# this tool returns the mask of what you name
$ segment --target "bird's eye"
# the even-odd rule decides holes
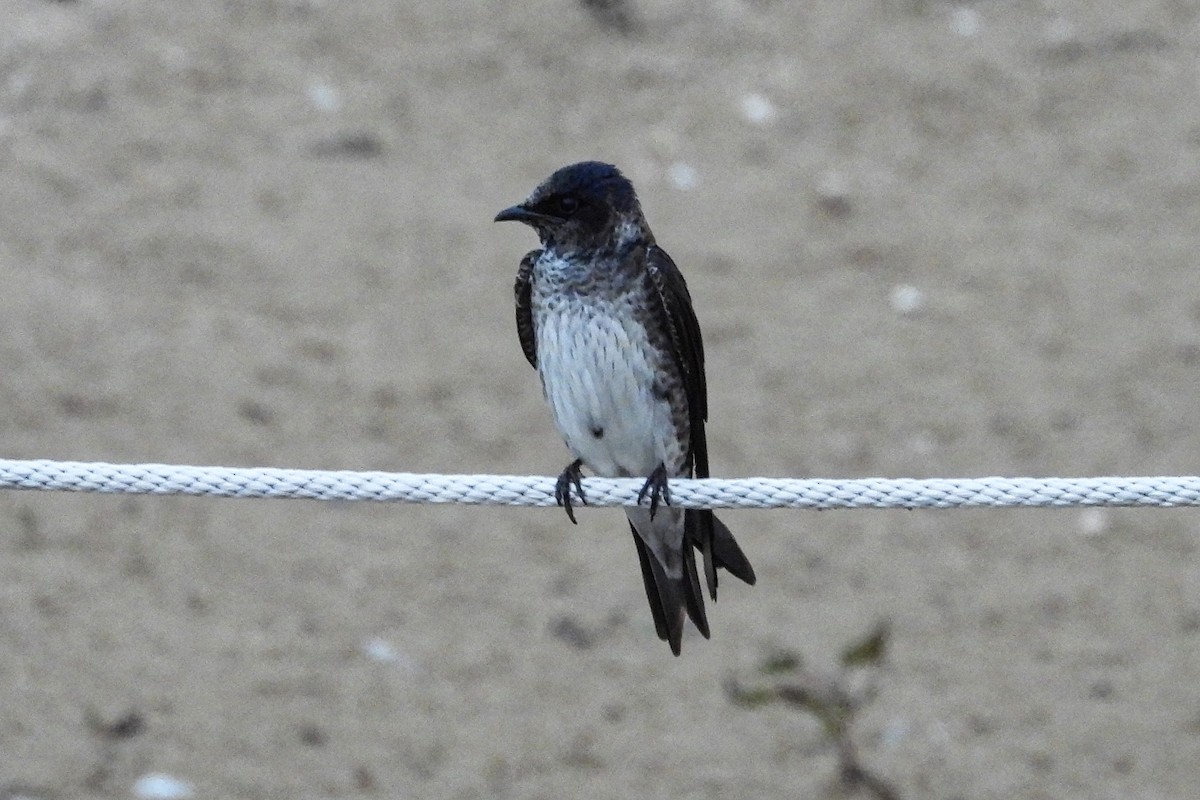
[[[578,199],[572,196],[564,196],[557,199],[556,204],[557,210],[564,215],[569,215],[573,213],[578,209],[579,205]]]

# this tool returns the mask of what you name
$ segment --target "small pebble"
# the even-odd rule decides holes
[[[953,10],[951,17],[951,24],[954,31],[959,35],[965,37],[973,37],[978,35],[982,25],[979,13],[973,8],[961,6]]]
[[[1081,533],[1087,536],[1097,536],[1105,532],[1108,527],[1109,521],[1108,515],[1104,509],[1096,508],[1085,508],[1080,513],[1078,520],[1078,526]]]
[[[748,121],[755,124],[763,124],[770,121],[775,115],[775,108],[769,99],[759,93],[749,93],[742,98],[742,113]]]
[[[326,113],[333,113],[340,109],[341,101],[335,88],[323,80],[316,80],[311,83],[308,88],[309,99],[315,108]]]
[[[182,800],[193,797],[195,793],[194,789],[190,783],[163,773],[149,773],[137,779],[133,786],[134,795],[142,800]]]
[[[699,185],[699,174],[696,169],[684,162],[675,162],[668,170],[668,177],[675,187],[683,191],[688,191],[695,188]]]
[[[412,658],[382,637],[373,637],[363,642],[362,647],[362,652],[368,659],[380,663],[393,665],[408,672],[418,672],[422,669]]]
[[[920,311],[925,306],[925,296],[921,290],[911,285],[901,285],[894,288],[891,294],[890,303],[893,310],[902,315],[911,315]]]
[[[384,663],[393,663],[399,660],[399,655],[391,643],[380,637],[373,637],[364,642],[362,649],[365,655],[372,660]]]

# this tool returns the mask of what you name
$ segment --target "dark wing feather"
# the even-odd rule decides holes
[[[688,462],[694,469],[694,477],[708,478],[708,463],[704,424],[707,418],[707,395],[701,332],[684,278],[669,255],[656,245],[650,245],[645,266],[668,326],[674,358],[684,378],[685,390],[688,399],[691,438]]]
[[[674,358],[683,375],[689,408],[690,446],[686,464],[692,476],[699,478],[709,477],[705,424],[707,417],[707,396],[702,336],[684,278],[668,254],[656,245],[652,245],[647,252],[647,271],[668,325]],[[687,510],[685,514],[685,537],[701,550],[709,595],[716,600],[718,559],[713,558],[715,519],[711,510]]]
[[[533,368],[537,369],[536,341],[531,306],[533,266],[541,251],[530,251],[522,260],[516,278],[514,289],[516,313],[516,325],[521,346],[525,356]]]

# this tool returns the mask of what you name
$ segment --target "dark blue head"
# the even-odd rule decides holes
[[[504,210],[497,215],[496,221],[520,221],[532,226],[545,246],[572,249],[599,248],[616,245],[616,240],[634,234],[649,236],[633,186],[615,166],[601,162],[587,161],[563,167],[552,174],[522,203]]]

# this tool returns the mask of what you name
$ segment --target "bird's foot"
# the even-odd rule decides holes
[[[660,462],[647,479],[637,496],[639,506],[648,494],[650,498],[650,516],[652,520],[656,514],[660,500],[667,505],[671,504],[666,465]]]
[[[565,509],[568,517],[573,524],[577,524],[574,514],[570,490],[574,487],[582,504],[587,505],[586,496],[581,484],[581,475],[582,459],[576,459],[563,470],[556,482],[555,497],[557,504]]]

